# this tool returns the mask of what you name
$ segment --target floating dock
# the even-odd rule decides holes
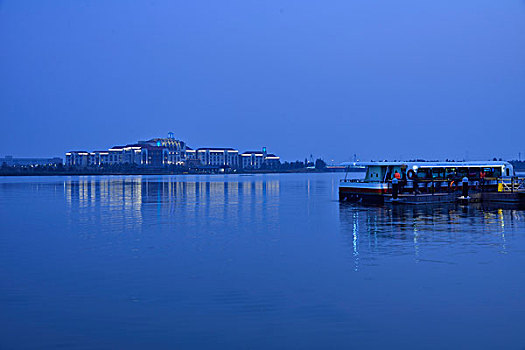
[[[478,192],[470,193],[468,197],[464,198],[459,192],[447,193],[423,194],[398,194],[397,199],[393,199],[391,194],[384,194],[384,203],[405,204],[415,205],[422,204],[428,204],[451,203],[459,202],[464,204],[469,203],[492,203],[525,204],[525,191],[518,191],[514,192]]]
[[[525,204],[525,191],[521,191],[509,192],[484,192],[472,195],[479,198],[478,202],[491,202],[512,203]]]
[[[457,201],[458,197],[458,193],[437,193],[433,194],[398,194],[397,199],[393,199],[391,194],[384,194],[384,202],[398,203],[407,204],[420,204],[443,203],[452,203]]]

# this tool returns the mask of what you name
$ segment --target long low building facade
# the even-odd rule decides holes
[[[104,167],[120,165],[128,165],[157,168],[172,166],[183,166],[193,168],[214,168],[251,169],[274,168],[280,165],[280,158],[273,154],[268,154],[264,146],[261,151],[252,151],[241,153],[233,148],[211,147],[193,149],[187,146],[185,142],[175,139],[173,133],[169,133],[167,138],[156,138],[149,140],[121,146],[115,146],[105,151],[71,151],[66,153],[65,165],[69,167]]]
[[[16,158],[12,156],[6,156],[0,159],[0,166],[5,164],[7,166],[19,166],[23,167],[38,166],[56,166],[64,164],[62,158],[57,157],[51,158]]]

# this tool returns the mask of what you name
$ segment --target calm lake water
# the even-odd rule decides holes
[[[0,349],[64,348],[137,349],[225,348],[229,349],[422,348],[523,349],[525,345],[525,211],[511,208],[473,206],[407,207],[398,206],[370,207],[342,204],[337,201],[338,180],[345,174],[289,174],[281,175],[69,177],[0,178]]]

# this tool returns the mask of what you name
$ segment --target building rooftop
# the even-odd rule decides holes
[[[145,149],[152,150],[159,150],[164,149],[167,147],[161,146],[159,146],[147,144],[141,144],[140,147]]]
[[[236,149],[232,148],[213,147],[202,147],[197,149],[198,150],[212,150],[229,151],[237,151]]]

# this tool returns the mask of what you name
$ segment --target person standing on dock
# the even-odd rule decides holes
[[[394,177],[391,182],[392,182],[392,198],[393,200],[397,200],[399,192],[399,178],[396,176],[394,176]],[[399,175],[397,171],[396,171],[395,175]]]
[[[484,191],[485,180],[486,174],[483,169],[481,169],[480,174],[480,182],[481,192],[485,192]]]
[[[399,193],[401,192],[400,188],[401,182],[401,174],[396,170],[394,174],[394,178],[393,178],[392,182],[393,184],[395,179],[395,181],[397,188],[397,192]]]

